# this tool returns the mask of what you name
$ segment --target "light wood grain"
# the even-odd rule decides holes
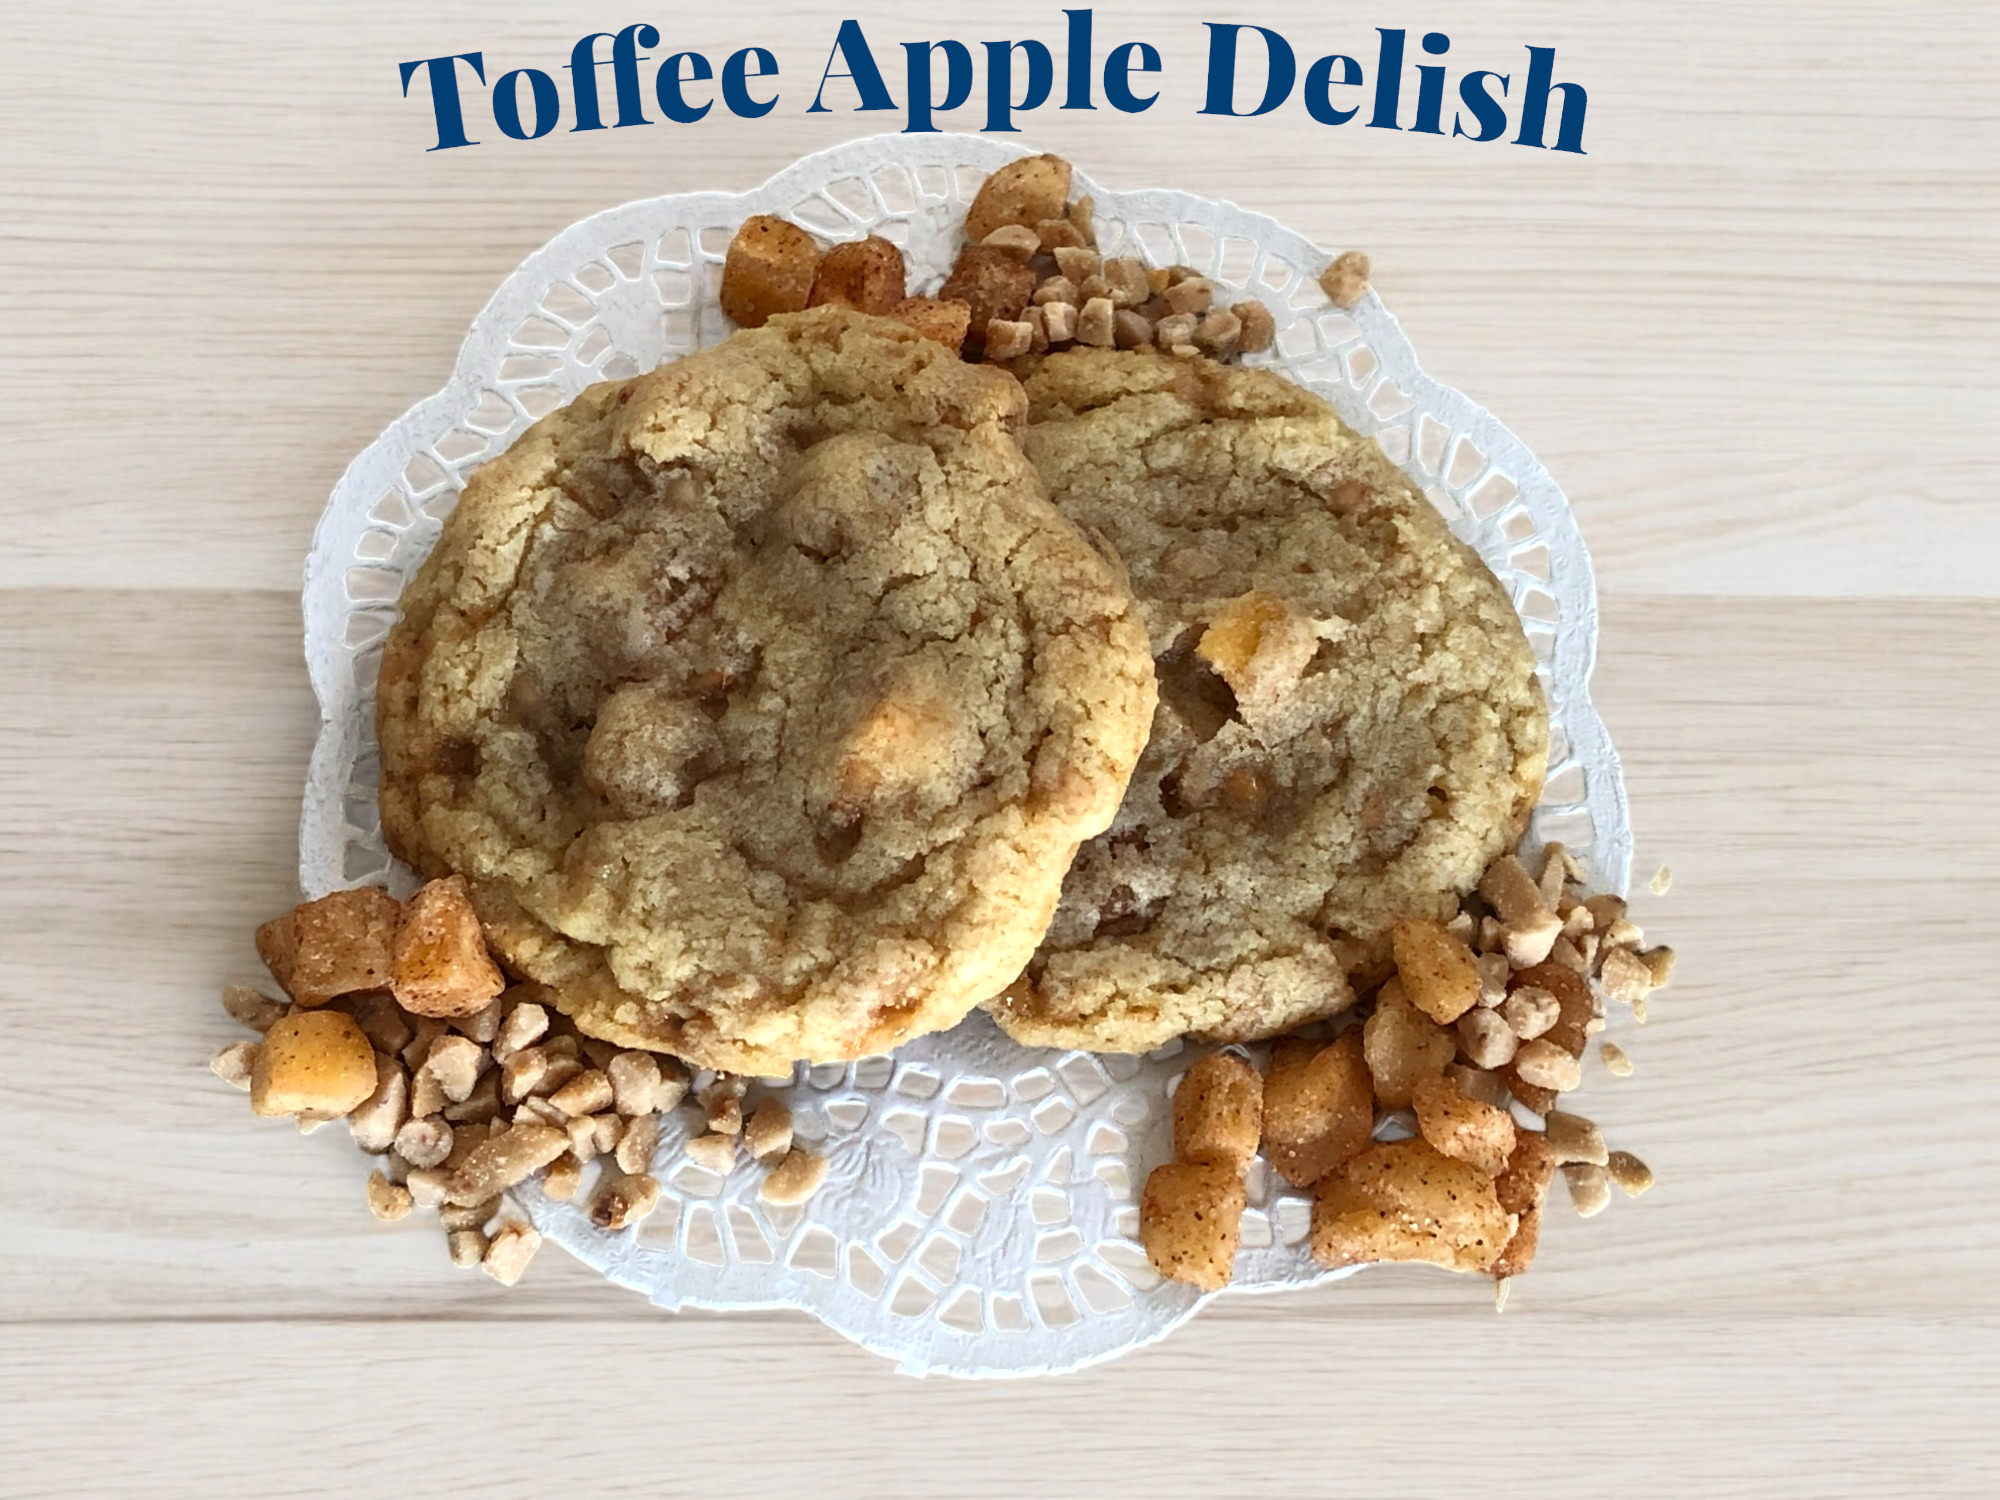
[[[1205,9],[1182,1],[1098,17],[1099,42],[1144,35],[1166,54],[1162,101],[1145,115],[1034,113],[1023,138],[1072,152],[1108,183],[1186,185],[1269,212],[1330,246],[1361,245],[1428,367],[1513,423],[1571,494],[1609,590],[1742,594],[1993,593],[2000,524],[1987,497],[1992,348],[2000,327],[2000,138],[1991,127],[1991,12],[1976,1],[1743,7],[1715,0],[1588,20],[1553,2],[1301,16],[1283,27],[1306,57],[1345,47],[1372,59],[1373,25],[1442,26],[1454,37],[1452,60],[1508,69],[1537,38],[1591,91],[1587,158],[1313,123],[1296,104],[1258,121],[1199,116]],[[767,119],[547,137],[431,154],[427,104],[399,97],[395,63],[451,49],[554,70],[583,20],[517,3],[417,18],[375,2],[286,15],[241,1],[192,7],[100,6],[95,27],[53,10],[17,17],[6,115],[34,144],[5,165],[12,211],[0,229],[0,323],[11,335],[0,382],[22,507],[0,560],[0,583],[290,588],[317,508],[350,456],[441,381],[466,326],[503,275],[571,220],[610,204],[672,190],[752,186],[804,151],[900,123],[884,115],[802,113],[839,13],[800,3],[763,5],[741,19],[663,19],[674,45],[724,49],[762,38],[781,53],[786,102]],[[1060,13],[976,0],[952,9],[957,35],[1060,35]],[[867,12],[877,48],[935,34],[929,8],[897,2]],[[157,500],[162,474],[182,476],[210,532],[198,555],[185,548],[196,512]]]
[[[889,1380],[849,1347],[800,1360],[797,1322],[736,1323],[647,1316],[614,1327],[558,1321],[453,1327],[446,1365],[437,1328],[408,1322],[152,1324],[138,1347],[127,1330],[39,1325],[0,1347],[0,1445],[15,1459],[6,1494],[64,1500],[74,1494],[339,1497],[385,1488],[423,1496],[849,1494],[898,1500],[1254,1494],[1282,1499],[1339,1495],[1701,1495],[1706,1500],[1756,1500],[1773,1495],[1987,1497],[2000,1482],[1992,1441],[1937,1386],[1989,1357],[2000,1323],[1990,1317],[1912,1319],[1855,1314],[1759,1320],[1693,1318],[1636,1326],[1592,1315],[1301,1318],[1273,1303],[1256,1321],[1199,1324],[1125,1361],[1052,1382],[974,1386]]]
[[[2000,1191],[1999,1041],[1967,1023],[1961,976],[1993,971],[2000,954],[1987,916],[2000,901],[1991,745],[2000,734],[2000,667],[1980,647],[2000,623],[1992,603],[1612,601],[1599,696],[1624,751],[1641,828],[1642,860],[1672,859],[1674,892],[1638,903],[1641,919],[1688,955],[1648,1029],[1624,1036],[1640,1067],[1631,1080],[1594,1082],[1587,1107],[1663,1174],[1655,1194],[1586,1225],[1561,1214],[1508,1322],[1554,1317],[1549,1356],[1601,1357],[1575,1330],[1594,1326],[1665,1349],[1696,1319],[1721,1358],[1774,1360],[1794,1335],[1830,1349],[1846,1333],[1907,1342],[1899,1357],[1916,1360],[1938,1319],[2000,1316],[2000,1220],[1968,1208]],[[17,853],[60,878],[0,889],[8,1009],[29,1041],[18,1086],[0,1099],[0,1133],[47,1140],[0,1192],[12,1253],[0,1262],[0,1320],[92,1325],[92,1348],[146,1357],[214,1320],[338,1320],[359,1360],[390,1326],[417,1319],[448,1344],[467,1326],[561,1324],[563,1338],[591,1344],[636,1323],[663,1371],[703,1358],[714,1319],[656,1320],[639,1304],[555,1256],[512,1294],[447,1267],[434,1229],[375,1227],[360,1210],[362,1163],[336,1130],[301,1140],[284,1124],[257,1121],[202,1066],[233,1030],[211,998],[221,978],[255,971],[247,933],[281,898],[310,702],[296,672],[291,600],[281,595],[0,594],[0,689],[47,671],[54,738],[25,725],[0,731],[0,761],[25,789]],[[1419,1271],[1385,1271],[1299,1298],[1218,1304],[1199,1321],[1232,1353],[1207,1355],[1262,1387],[1256,1351],[1299,1321],[1319,1329],[1329,1377],[1352,1339],[1453,1348],[1451,1329],[1485,1328],[1481,1288]],[[51,1130],[85,1069],[101,1070],[125,1100],[125,1131]],[[857,1358],[797,1318],[722,1321],[829,1373]],[[867,1361],[861,1380],[903,1400],[887,1369]],[[1977,1390],[1995,1388],[1991,1359],[1972,1365]]]
[[[1541,1265],[1496,1320],[1480,1286],[1413,1269],[1378,1270],[1309,1295],[1221,1301],[1157,1349],[1062,1381],[979,1387],[909,1381],[800,1316],[666,1317],[553,1254],[512,1294],[446,1266],[435,1230],[370,1222],[345,1134],[257,1121],[203,1066],[232,1030],[213,1000],[221,982],[255,974],[249,930],[292,898],[298,794],[317,716],[301,667],[295,586],[312,521],[345,461],[445,373],[468,319],[511,266],[572,219],[634,196],[755,183],[802,152],[882,125],[878,116],[799,114],[425,154],[427,110],[396,96],[398,60],[481,47],[492,65],[556,67],[581,31],[641,16],[529,6],[284,8],[213,0],[40,9],[3,20],[0,412],[9,483],[0,512],[0,1022],[9,1041],[0,1138],[28,1144],[0,1183],[0,1495],[344,1494],[388,1482],[422,1495],[554,1493],[1081,1494],[1992,1495],[2000,1483],[1990,1412],[2000,1388],[2000,1034],[1985,1025],[2000,906],[2000,520],[1988,431],[2000,374],[2000,163],[1989,96],[1998,32],[1981,4],[1401,5],[1274,18],[1306,56],[1368,49],[1375,24],[1448,29],[1456,64],[1505,68],[1531,40],[1591,89],[1587,159],[1312,125],[1296,107],[1258,122],[1197,117],[1202,7],[1097,8],[1100,44],[1144,35],[1167,54],[1166,94],[1149,117],[1031,115],[1026,139],[1072,153],[1106,182],[1183,184],[1269,211],[1329,245],[1362,245],[1429,367],[1508,419],[1567,487],[1598,562],[1605,614],[1596,694],[1625,759],[1644,871],[1671,861],[1676,885],[1638,915],[1684,957],[1624,1080],[1592,1079],[1587,1108],[1662,1173],[1657,1191],[1587,1224],[1555,1214]],[[655,16],[675,47],[777,46],[788,90],[807,89],[842,12],[789,0],[738,14]],[[973,0],[952,10],[953,36],[1057,36],[1060,14]],[[945,33],[933,8],[898,2],[863,14],[877,48]]]

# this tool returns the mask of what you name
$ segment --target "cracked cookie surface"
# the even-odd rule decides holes
[[[1371,440],[1353,433],[1321,399],[1269,372],[1146,353],[1079,351],[1050,356],[1030,372],[1028,449],[1059,508],[1107,538],[1124,561],[1145,615],[1161,689],[1152,736],[1114,826],[1080,850],[1049,933],[1023,979],[988,1007],[1011,1036],[1027,1044],[1142,1052],[1181,1035],[1236,1041],[1274,1035],[1351,1005],[1355,986],[1386,973],[1388,931],[1398,917],[1447,917],[1493,857],[1513,847],[1539,794],[1547,762],[1548,720],[1530,649],[1501,585]]]
[[[1073,848],[1109,825],[1151,722],[1155,690],[1143,624],[1115,569],[1049,504],[1017,441],[1026,401],[1011,375],[972,366],[898,324],[830,308],[784,317],[640,378],[593,387],[477,472],[406,595],[385,651],[378,701],[383,826],[392,850],[423,875],[464,874],[489,937],[517,973],[548,985],[585,1032],[736,1072],[784,1072],[795,1059],[850,1059],[951,1024],[1019,975],[1049,920]]]

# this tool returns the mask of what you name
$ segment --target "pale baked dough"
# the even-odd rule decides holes
[[[1091,350],[1050,355],[1027,379],[1032,421],[1025,443],[1060,509],[1110,539],[1143,606],[1161,683],[1153,735],[1113,828],[1080,851],[1056,918],[1026,977],[990,1007],[1004,1028],[1023,1043],[1141,1052],[1184,1034],[1224,1041],[1271,1036],[1347,1007],[1356,981],[1386,973],[1388,929],[1401,916],[1449,917],[1493,857],[1514,845],[1543,784],[1549,730],[1532,654],[1502,587],[1372,441],[1351,432],[1322,400],[1269,372],[1148,353]]]
[[[1026,401],[1010,374],[971,365],[901,325],[829,307],[782,318],[641,378],[594,387],[476,473],[407,595],[385,653],[378,700],[383,825],[392,849],[425,876],[464,873],[489,937],[516,973],[546,983],[585,1032],[737,1072],[783,1072],[796,1059],[851,1059],[950,1024],[1018,976],[1049,921],[1072,850],[1110,823],[1153,716],[1154,686],[1144,627],[1114,568],[1051,506],[1017,442]]]

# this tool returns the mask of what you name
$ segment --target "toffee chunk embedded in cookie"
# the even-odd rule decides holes
[[[489,938],[517,974],[545,983],[586,1033],[744,1074],[863,1055],[953,1023],[1020,974],[1052,915],[1072,850],[1109,825],[1153,717],[1153,670],[1136,604],[1114,569],[1050,503],[1018,443],[1026,401],[1011,375],[971,365],[900,324],[831,307],[784,317],[643,377],[591,388],[476,473],[407,594],[386,648],[378,698],[383,825],[392,849],[426,877],[463,873]]]
[[[1540,792],[1549,745],[1546,711],[1528,642],[1500,584],[1373,442],[1349,430],[1323,400],[1269,372],[1147,353],[1090,350],[1051,355],[1030,375],[1028,449],[1060,510],[1106,537],[1124,562],[1145,614],[1161,690],[1152,736],[1114,826],[1080,850],[1055,919],[1026,976],[989,1007],[1008,1033],[1026,1044],[1141,1052],[1184,1034],[1222,1041],[1269,1037],[1348,1007],[1355,987],[1387,973],[1390,929],[1400,917],[1448,917],[1494,856],[1513,847]]]

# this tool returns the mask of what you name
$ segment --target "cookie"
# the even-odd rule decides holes
[[[393,851],[423,875],[464,874],[487,935],[516,974],[544,983],[587,1034],[743,1074],[866,1055],[952,1023],[1017,977],[1049,921],[1072,850],[1109,824],[1142,745],[1156,700],[1144,627],[1116,571],[1050,503],[1018,443],[1026,399],[1011,375],[969,365],[903,325],[832,307],[787,316],[645,376],[592,388],[476,473],[407,594],[385,650],[378,700],[383,828]]]
[[[1025,977],[990,1007],[1005,1030],[1025,1044],[1142,1052],[1183,1034],[1232,1042],[1275,1035],[1348,1007],[1356,987],[1386,973],[1390,926],[1404,916],[1448,917],[1491,859],[1514,845],[1541,790],[1549,733],[1531,651],[1501,586],[1376,445],[1345,427],[1325,402],[1269,372],[1142,352],[1091,350],[1049,356],[1027,377],[1031,425],[1025,441],[1059,508],[1110,541],[1142,603],[1161,688],[1153,734],[1114,826],[1079,852],[1052,927]]]

